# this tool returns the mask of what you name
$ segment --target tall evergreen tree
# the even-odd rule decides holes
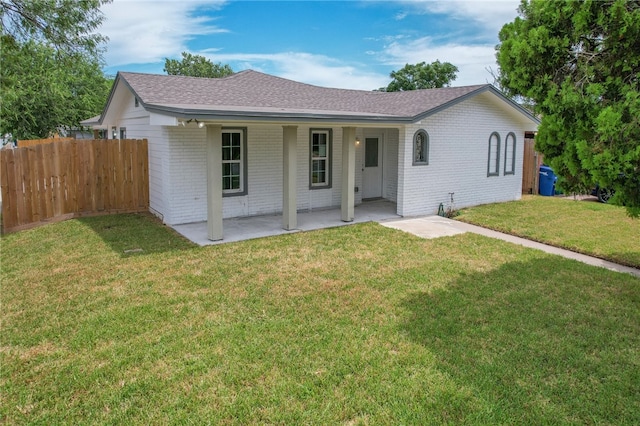
[[[536,145],[563,180],[567,190],[580,191],[595,183],[616,190],[615,200],[625,205],[632,216],[640,216],[640,1],[620,0],[597,1],[593,0],[523,0],[519,8],[519,17],[504,26],[499,35],[500,43],[497,47],[497,58],[501,73],[501,85],[515,95],[519,95],[531,100],[542,120],[536,139]]]

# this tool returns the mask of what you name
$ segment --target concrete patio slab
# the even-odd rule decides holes
[[[401,218],[396,213],[397,207],[395,203],[385,200],[365,201],[354,208],[354,221],[345,223],[341,219],[341,210],[337,208],[298,212],[298,228],[290,232],[282,228],[282,214],[227,219],[223,220],[224,240],[212,241],[207,238],[207,226],[206,222],[193,223],[173,226],[176,231],[193,242],[201,246],[227,243],[303,231],[307,231],[373,221],[378,222],[386,220]]]

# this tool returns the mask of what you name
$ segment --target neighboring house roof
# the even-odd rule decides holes
[[[247,70],[222,78],[204,78],[122,72],[118,73],[110,99],[117,85],[121,80],[130,89],[144,107],[151,112],[188,118],[210,119],[320,119],[346,121],[414,122],[474,95],[487,91],[492,91],[533,120],[538,122],[528,111],[508,99],[492,86],[487,84],[481,85],[398,92],[384,92],[328,88],[310,85],[254,71]],[[105,111],[110,106],[108,101]]]
[[[90,126],[97,125],[100,123],[101,115],[98,115],[82,121],[79,123],[84,126]]]

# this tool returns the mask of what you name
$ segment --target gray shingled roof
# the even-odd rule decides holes
[[[253,71],[247,70],[222,78],[203,78],[122,72],[118,75],[130,88],[146,108],[155,112],[187,116],[230,116],[296,118],[332,118],[403,121],[412,121],[460,100],[486,90],[493,90],[499,94],[491,85],[481,85],[401,92],[382,92],[328,88],[301,83]]]

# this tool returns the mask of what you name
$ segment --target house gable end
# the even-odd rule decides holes
[[[124,108],[126,108],[125,102],[129,100],[133,101],[137,100],[140,108],[146,109],[144,104],[129,83],[122,77],[121,73],[118,73],[115,79],[105,105],[97,123],[101,126],[117,120],[121,118]]]
[[[521,120],[537,126],[541,122],[527,110],[510,99],[503,94],[492,85],[485,85],[475,90],[460,96],[438,106],[413,117],[412,122],[418,122],[473,97],[478,96],[484,96],[491,97],[496,103],[500,103],[502,108],[509,111],[514,115],[519,116]]]

